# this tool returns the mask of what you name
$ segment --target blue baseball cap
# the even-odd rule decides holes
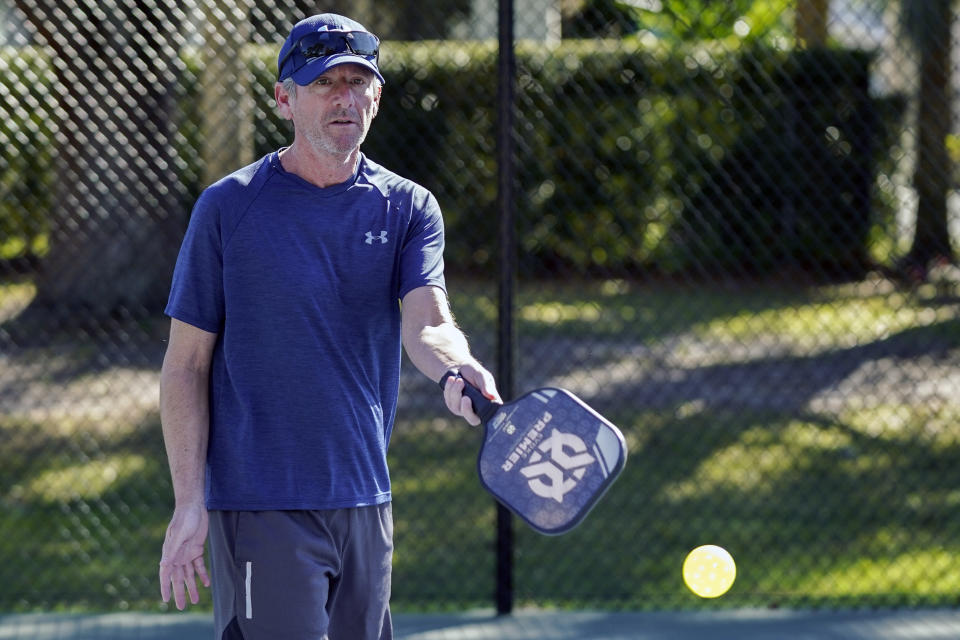
[[[295,24],[278,54],[278,82],[291,77],[298,85],[308,85],[328,70],[338,65],[352,63],[365,67],[374,73],[381,83],[386,83],[378,69],[379,39],[358,22],[337,14],[325,13],[304,19]]]

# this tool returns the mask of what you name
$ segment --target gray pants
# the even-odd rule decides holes
[[[391,585],[393,524],[391,507],[389,503],[377,506],[326,511],[271,511],[251,512],[211,511],[209,540],[211,555],[216,640],[392,640],[392,628],[389,606]]]

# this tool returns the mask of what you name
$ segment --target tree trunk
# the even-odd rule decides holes
[[[51,117],[59,121],[56,200],[50,227],[50,252],[41,265],[34,304],[43,309],[57,309],[61,321],[83,314],[85,322],[119,312],[131,313],[154,312],[163,306],[187,211],[179,183],[174,145],[177,111],[175,90],[179,74],[179,11],[175,0],[18,0],[16,4],[38,42],[50,51],[57,78],[58,112]]]
[[[923,26],[913,25],[921,28],[922,36],[916,40],[920,57],[920,86],[918,100],[917,141],[917,159],[914,182],[918,197],[916,227],[912,245],[906,260],[908,266],[923,271],[935,260],[953,260],[948,228],[947,197],[950,184],[950,162],[946,144],[947,137],[951,130],[950,85],[950,62],[952,13],[949,0],[934,0],[925,7]]]
[[[797,0],[795,19],[795,28],[797,40],[802,46],[807,48],[824,46],[827,40],[828,30],[829,0]]]

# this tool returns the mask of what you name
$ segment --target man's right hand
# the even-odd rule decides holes
[[[496,388],[495,382],[491,373],[478,364],[466,364],[458,367],[460,376],[451,376],[443,387],[445,401],[449,410],[456,415],[464,417],[472,426],[480,425],[481,421],[468,397],[462,392],[467,381],[481,391],[485,397],[502,405],[502,400]]]
[[[203,558],[205,541],[207,537],[209,518],[205,505],[201,503],[176,508],[167,529],[162,551],[159,573],[161,595],[164,602],[169,602],[172,594],[177,608],[182,611],[186,605],[186,595],[189,595],[191,603],[196,605],[199,601],[199,592],[196,580],[198,575],[204,586],[209,587],[211,583]]]

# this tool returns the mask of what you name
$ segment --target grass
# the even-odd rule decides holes
[[[542,537],[516,522],[515,590],[518,606],[637,609],[754,606],[810,606],[814,607],[956,605],[960,591],[960,431],[960,382],[954,373],[960,361],[960,304],[941,290],[901,292],[879,282],[812,290],[657,287],[613,282],[549,283],[520,288],[517,314],[521,367],[550,379],[618,368],[619,386],[601,386],[595,401],[624,432],[631,452],[624,474],[581,526],[562,537]],[[170,504],[170,490],[156,413],[112,411],[76,417],[66,425],[60,413],[22,415],[13,410],[0,414],[0,596],[0,610],[160,610],[155,582],[156,563]],[[391,448],[396,536],[394,604],[398,611],[492,606],[495,508],[475,478],[478,433],[445,415],[437,401],[400,411]],[[683,588],[679,570],[687,550],[708,542],[726,547],[738,562],[738,579],[731,591],[718,601],[702,601]],[[480,350],[492,351],[496,291],[471,283],[456,283],[452,308]],[[100,383],[109,371],[99,350],[74,344],[58,351],[75,362],[57,364],[65,374],[35,374],[45,389]],[[3,367],[23,370],[51,352],[49,346],[0,356]],[[0,285],[0,309],[23,306],[27,289]]]

